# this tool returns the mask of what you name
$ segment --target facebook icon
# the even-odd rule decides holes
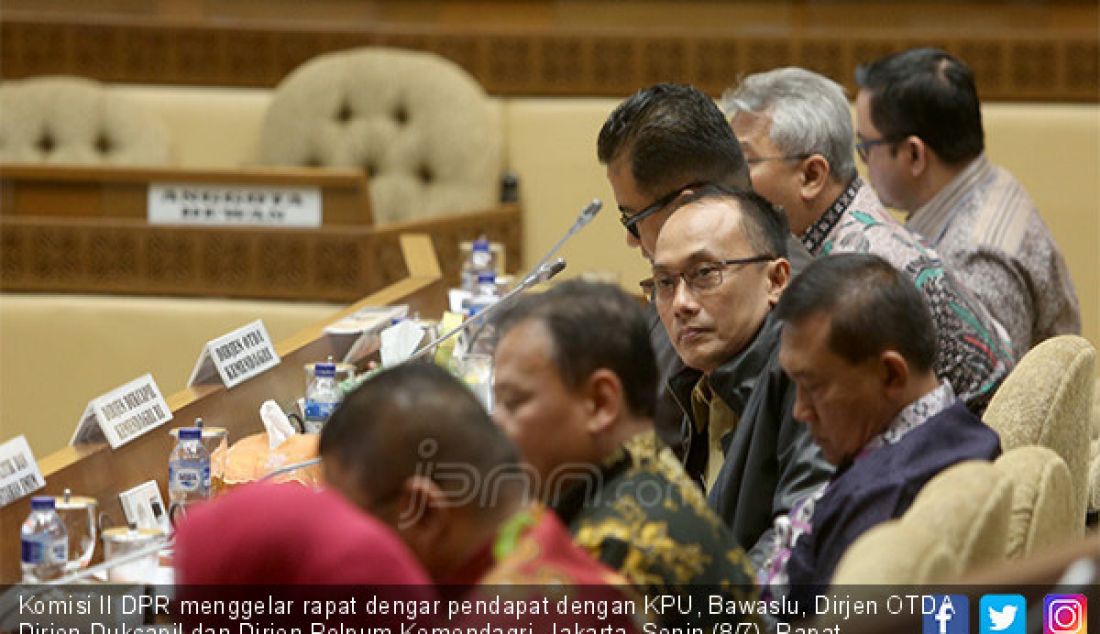
[[[965,595],[950,594],[952,595],[926,595],[922,597],[922,634],[969,634],[969,598]]]

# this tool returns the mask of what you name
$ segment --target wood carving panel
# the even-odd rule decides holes
[[[239,21],[232,27],[225,20],[155,21],[146,16],[125,20],[79,21],[61,12],[48,13],[22,10],[0,22],[1,72],[6,79],[45,74],[73,74],[121,82],[274,86],[297,66],[319,54],[358,46],[379,45],[435,52],[466,68],[492,95],[623,95],[658,80],[692,83],[717,96],[743,74],[798,64],[822,72],[851,88],[854,65],[912,46],[944,46],[974,66],[984,99],[1098,100],[1098,29],[1050,17],[1036,25],[1019,18],[984,28],[971,36],[927,25],[892,24],[890,34],[868,30],[805,28],[795,24],[771,25],[770,33],[752,29],[751,23],[730,25],[727,32],[658,25],[633,30],[607,27],[516,24],[496,25],[490,31],[452,24],[369,22],[335,28],[318,22],[288,27],[274,23]]]

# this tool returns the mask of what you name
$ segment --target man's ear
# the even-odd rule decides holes
[[[394,517],[388,518],[396,530],[402,534],[409,545],[419,555],[432,552],[440,543],[448,529],[455,511],[446,495],[433,480],[421,475],[415,475],[408,478],[403,484],[399,494]]]
[[[622,382],[616,373],[606,368],[601,368],[594,371],[589,377],[582,388],[587,416],[586,430],[591,434],[602,433],[614,424],[620,417],[625,406]]]
[[[767,263],[767,274],[769,286],[768,293],[768,297],[769,303],[773,306],[777,304],[785,289],[790,282],[791,272],[790,262],[785,258],[779,258]]]
[[[927,171],[929,164],[929,153],[930,149],[920,137],[911,135],[902,141],[900,146],[899,151],[904,153],[908,164],[908,168],[912,177],[918,177]]]
[[[799,175],[800,179],[799,192],[803,201],[814,201],[827,184],[831,176],[831,170],[828,161],[821,154],[814,154],[801,161]]]
[[[902,396],[909,383],[911,371],[905,358],[897,351],[888,349],[879,354],[879,359],[881,368],[882,386],[884,391],[891,396]]]

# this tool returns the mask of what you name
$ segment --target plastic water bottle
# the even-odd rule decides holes
[[[343,393],[335,379],[336,367],[330,358],[329,362],[315,364],[313,377],[307,387],[305,398],[305,410],[304,425],[306,433],[319,433],[326,422],[343,398]]]
[[[169,472],[168,489],[172,516],[180,512],[185,512],[188,506],[209,498],[211,479],[210,456],[202,441],[202,429],[195,427],[179,428],[178,441],[169,458]]]
[[[485,273],[495,273],[495,264],[489,241],[486,236],[481,235],[473,242],[470,256],[463,265],[461,278],[462,284],[462,289],[472,293],[477,291],[479,276]]]
[[[491,322],[484,319],[479,319],[478,315],[483,311],[500,300],[500,296],[493,271],[479,275],[476,292],[464,306],[467,318],[482,321],[471,326],[470,332],[470,340],[465,350],[470,353],[477,353],[492,354],[495,341],[495,330]]]
[[[67,530],[55,509],[55,499],[49,496],[34,496],[31,503],[32,512],[21,527],[21,558],[22,578],[24,583],[36,583],[59,578],[63,574],[68,558],[68,537]]]

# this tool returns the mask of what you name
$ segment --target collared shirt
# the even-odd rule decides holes
[[[708,506],[700,490],[688,477],[672,452],[658,440],[653,432],[645,432],[632,437],[598,468],[598,477],[576,483],[551,502],[551,506],[568,526],[576,543],[648,594],[680,594],[692,592],[692,587],[701,587],[730,599],[755,599],[754,576],[745,553],[728,529]],[[695,615],[687,616],[688,622],[706,627],[730,617],[704,614],[701,623]]]
[[[707,378],[703,375],[692,391],[692,409],[697,433],[705,432],[707,437],[707,457],[704,472],[704,489],[707,493],[712,490],[725,460],[723,442],[726,435],[734,430],[737,424],[739,417],[722,399],[716,396],[710,387]]]
[[[925,237],[956,269],[959,277],[1007,330],[1013,342],[1017,358],[1044,339],[1061,334],[1079,334],[1081,328],[1078,299],[1064,259],[1033,203],[1020,183],[1007,170],[993,166],[982,153],[922,207],[910,214],[905,226]]]
[[[834,480],[820,488],[793,508],[789,514],[776,518],[772,551],[757,577],[762,588],[785,588],[788,583],[786,565],[797,542],[802,536],[812,534],[812,525],[815,505],[824,495]],[[868,441],[854,459],[856,463],[883,446],[897,444],[907,434],[956,403],[956,397],[949,383],[943,382],[938,387],[904,407],[890,422],[884,430]]]
[[[895,220],[884,208],[871,188],[857,176],[833,204],[802,236],[803,242],[815,257],[842,252],[870,253],[881,256],[910,277],[926,299],[936,328],[938,352],[934,369],[939,379],[949,381],[955,391],[976,414],[981,414],[995,390],[1014,365],[1013,347],[1003,327],[957,278],[951,267],[917,235]]]

